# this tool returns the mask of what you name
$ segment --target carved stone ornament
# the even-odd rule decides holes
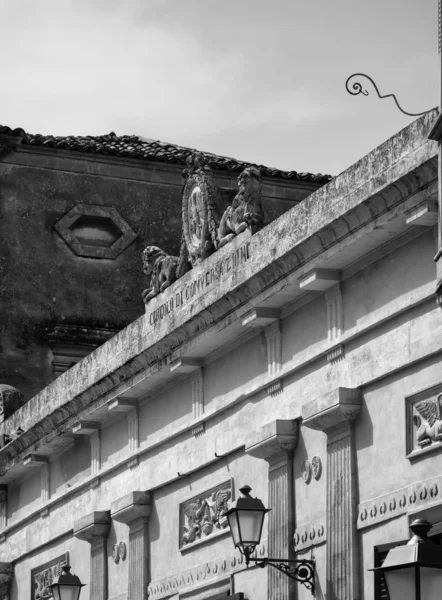
[[[142,292],[142,296],[145,303],[152,299],[176,281],[177,277],[177,271],[179,263],[179,258],[168,254],[156,246],[148,246],[143,252],[142,257],[143,267],[143,271],[149,280],[150,286]]]
[[[202,155],[195,153],[187,161],[187,169],[183,172],[186,178],[183,191],[182,204],[183,234],[190,262],[192,267],[198,264],[210,255],[218,248],[217,231],[219,223],[219,207],[220,203],[219,194],[214,182],[211,168],[206,164]]]
[[[322,470],[322,462],[320,458],[321,457],[315,456],[312,459],[312,470],[314,479],[318,481],[321,476]]]
[[[118,552],[119,556],[123,562],[126,558],[127,552],[127,548],[125,542],[121,541],[118,545]]]
[[[228,527],[228,523],[225,514],[229,507],[229,502],[232,498],[232,480],[228,481],[188,500],[180,505],[180,521],[179,544],[180,549],[189,544],[207,538],[216,533]]]
[[[118,545],[117,543],[112,546],[112,558],[115,564],[119,564],[118,563],[120,559],[119,550],[119,543]]]
[[[407,411],[407,453],[417,452],[421,450],[434,447],[439,446],[442,441],[442,384],[426,390],[425,390],[406,399]]]
[[[305,460],[302,464],[301,469],[301,473],[304,483],[308,484],[311,480],[312,474],[312,467],[310,462]]]
[[[51,591],[49,587],[57,576],[61,573],[61,569],[64,565],[69,564],[69,553],[66,553],[48,562],[41,566],[36,568],[31,571],[31,600],[48,600],[53,598]]]
[[[238,178],[238,186],[239,190],[232,203],[226,210],[223,215],[220,223],[218,235],[219,243],[219,248],[231,241],[237,235],[245,230],[249,227],[253,233],[262,228],[264,220],[264,216],[261,199],[261,180],[260,171],[255,167],[247,167]]]

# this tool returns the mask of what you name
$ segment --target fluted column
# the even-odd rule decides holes
[[[128,600],[147,600],[147,589],[149,582],[149,556],[148,533],[148,518],[150,514],[150,496],[148,492],[132,492],[111,504],[111,515],[114,520],[127,524],[129,527],[129,549],[128,553],[129,563],[128,590]]]
[[[252,456],[266,460],[269,466],[268,492],[270,508],[268,530],[268,557],[287,559],[293,558],[292,539],[295,522],[294,489],[293,480],[293,454],[297,444],[299,431],[299,421],[287,420],[275,420],[250,437],[246,446],[246,452]],[[288,600],[294,595],[294,581],[274,568],[268,568],[268,600]]]
[[[74,525],[74,536],[81,540],[89,542],[91,546],[90,565],[90,600],[107,600],[108,583],[107,568],[107,537],[110,526],[110,515],[109,511],[101,511],[91,513],[76,521]]]
[[[327,600],[353,600],[360,597],[359,582],[359,552],[356,527],[357,511],[356,461],[353,423],[359,413],[361,405],[360,389],[338,388],[325,396],[303,406],[303,425],[324,432],[327,436],[327,489],[326,508],[327,530]]]

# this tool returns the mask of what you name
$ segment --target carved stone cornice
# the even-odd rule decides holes
[[[115,501],[111,505],[111,516],[113,520],[124,523],[128,525],[139,519],[146,519],[149,517],[151,510],[151,498],[149,493],[147,492],[134,491]]]
[[[74,536],[81,540],[86,541],[92,544],[103,539],[107,536],[110,526],[111,521],[110,516],[110,511],[96,511],[82,517],[74,522]]]
[[[0,451],[0,462],[3,474],[21,460],[21,454],[84,409],[88,408],[106,394],[115,391],[123,382],[154,365],[160,365],[162,360],[187,342],[248,303],[261,291],[270,289],[285,277],[345,239],[348,247],[352,236],[381,216],[386,220],[395,218],[395,209],[437,177],[437,144],[426,139],[435,117],[432,110],[357,163],[357,168],[352,167],[309,196],[275,221],[251,237],[245,231],[148,303],[147,315],[135,321],[109,341],[66,372],[17,411],[0,426],[0,435],[8,435],[26,424],[25,431]],[[189,300],[176,311],[165,313],[159,322],[149,318],[164,305],[169,306],[179,290],[189,291]],[[236,261],[235,277],[225,277],[220,286],[212,276],[221,264],[228,273]],[[389,155],[388,166],[379,160],[379,155]],[[204,286],[204,294],[195,292]]]
[[[299,420],[276,420],[265,425],[258,431],[252,433],[246,443],[245,452],[250,455],[256,458],[264,459],[269,461],[274,456],[284,452],[293,452],[297,445],[299,437]]]
[[[303,425],[312,429],[327,432],[356,419],[359,413],[362,402],[361,392],[359,388],[346,388],[340,387],[302,406]]]

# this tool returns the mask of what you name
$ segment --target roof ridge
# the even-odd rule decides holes
[[[187,159],[195,150],[184,146],[143,137],[134,134],[118,136],[114,131],[97,136],[58,136],[26,133],[22,128],[11,129],[7,126],[0,126],[0,134],[23,137],[22,143],[24,144],[106,155],[111,155],[123,157],[185,165]],[[332,179],[332,175],[325,175],[321,173],[314,174],[306,172],[287,171],[219,155],[204,151],[196,150],[201,154],[206,157],[209,165],[216,169],[231,171],[238,171],[250,166],[258,168],[263,176],[273,177],[325,184]]]

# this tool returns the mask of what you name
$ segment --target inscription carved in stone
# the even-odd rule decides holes
[[[179,547],[181,548],[193,542],[207,538],[216,533],[228,527],[228,523],[225,514],[229,507],[229,502],[232,497],[232,481],[228,481],[188,500],[180,505],[180,520]]]
[[[64,565],[69,564],[69,553],[66,553],[48,562],[41,566],[36,568],[31,571],[31,600],[48,600],[53,598],[51,591],[49,587],[57,576],[61,573],[61,569]]]

